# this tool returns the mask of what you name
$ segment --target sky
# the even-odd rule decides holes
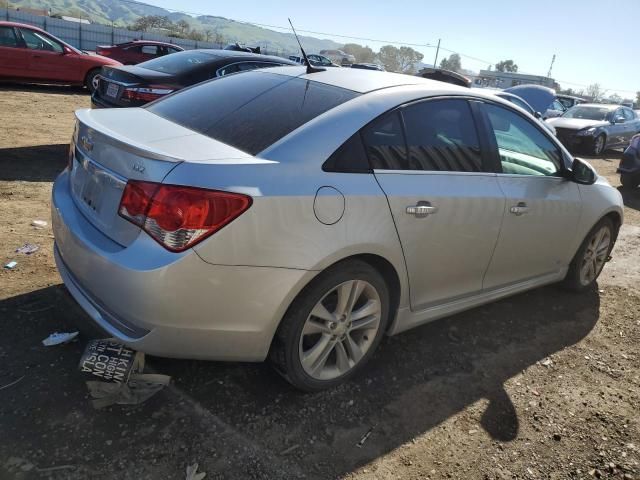
[[[439,59],[453,51],[462,54],[462,67],[476,71],[506,59],[513,59],[523,73],[546,75],[554,53],[556,57],[551,76],[564,88],[583,89],[589,84],[598,83],[610,94],[616,93],[625,98],[635,98],[635,92],[640,91],[640,0],[471,0],[436,1],[432,0],[404,0],[386,1],[364,0],[338,1],[280,0],[276,2],[249,0],[214,2],[203,0],[147,0],[144,2],[168,9],[227,17],[235,20],[285,27],[290,16],[298,32],[305,30],[426,46],[414,48],[424,54],[423,63],[433,63],[436,43],[441,39],[441,49]],[[338,42],[367,44],[376,51],[385,43],[314,34],[318,38],[329,38]]]

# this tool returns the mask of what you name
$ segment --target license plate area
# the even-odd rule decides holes
[[[113,98],[117,98],[119,91],[119,87],[117,84],[109,82],[107,85],[106,93],[105,91],[106,96]]]

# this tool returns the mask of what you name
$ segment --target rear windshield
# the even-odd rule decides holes
[[[168,97],[147,107],[152,112],[164,118],[227,144],[252,155],[260,152],[300,126],[327,111],[355,97],[358,93],[345,89],[299,78],[264,72],[246,72],[219,78],[193,87]]]
[[[219,58],[217,56],[196,51],[184,51],[160,57],[138,64],[138,66],[155,71],[170,74],[184,73],[192,69],[200,67],[204,64],[213,62]]]

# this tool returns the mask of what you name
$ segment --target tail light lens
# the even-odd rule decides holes
[[[125,188],[119,207],[119,215],[141,228],[165,248],[171,251],[178,252],[188,249],[214,233],[232,221],[248,209],[252,203],[251,197],[235,193],[181,186],[129,180]]]
[[[121,98],[133,101],[140,101],[149,102],[162,97],[174,91],[171,87],[153,85],[148,87],[135,87],[125,88],[122,94]]]

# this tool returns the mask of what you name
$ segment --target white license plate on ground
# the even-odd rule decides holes
[[[118,91],[119,88],[117,84],[112,83],[108,83],[107,89],[106,91],[106,95],[110,97],[115,98],[117,97]]]

